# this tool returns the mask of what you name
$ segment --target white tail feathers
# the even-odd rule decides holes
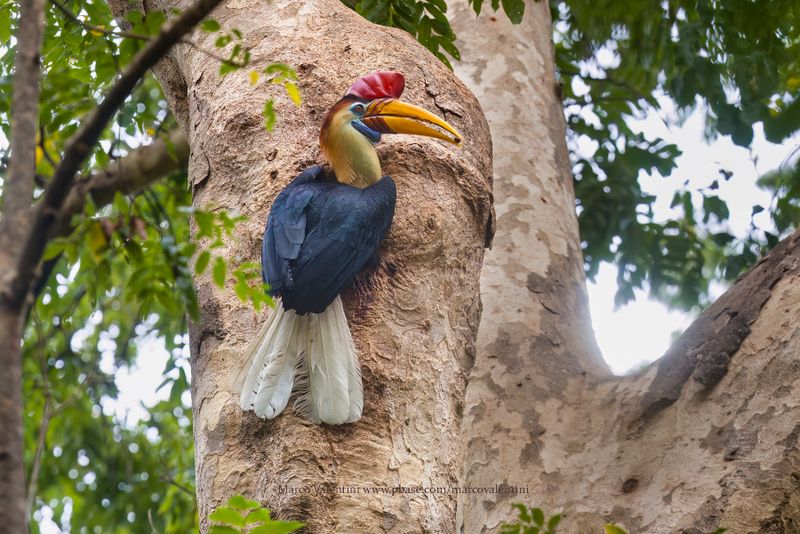
[[[337,297],[323,313],[300,316],[292,310],[284,310],[279,302],[248,351],[248,361],[252,361],[242,389],[240,404],[243,410],[253,410],[258,417],[274,418],[284,410],[293,391],[298,393],[294,408],[316,423],[340,424],[354,422],[361,417],[363,405],[363,393],[360,368],[340,297]]]

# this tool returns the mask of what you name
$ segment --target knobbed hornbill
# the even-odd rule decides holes
[[[332,167],[336,180],[327,180],[322,166],[311,167],[299,175],[277,196],[268,216],[262,248],[262,273],[272,295],[281,298],[251,346],[248,358],[251,363],[241,394],[241,407],[265,418],[274,418],[284,410],[294,389],[297,394],[295,409],[317,423],[340,424],[357,421],[362,415],[363,395],[360,367],[339,294],[367,264],[376,265],[379,245],[391,224],[395,208],[396,188],[390,176],[383,176],[375,147],[383,134],[402,133],[425,135],[460,145],[461,135],[447,123],[424,109],[398,100],[404,89],[404,77],[398,72],[377,72],[359,79],[327,113],[320,132],[320,144]]]

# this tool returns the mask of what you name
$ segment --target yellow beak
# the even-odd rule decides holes
[[[385,98],[372,101],[367,107],[361,120],[365,125],[374,130],[383,133],[412,134],[432,137],[446,141],[457,145],[461,144],[462,137],[455,129],[446,122],[423,108],[391,98]]]

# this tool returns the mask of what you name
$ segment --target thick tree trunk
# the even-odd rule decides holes
[[[198,281],[203,320],[192,328],[192,383],[197,464],[197,483],[201,522],[207,529],[207,512],[237,492],[263,501],[278,517],[308,520],[311,532],[452,532],[455,528],[455,496],[418,493],[365,493],[371,488],[453,487],[462,464],[456,445],[468,369],[472,362],[480,309],[478,281],[491,210],[490,134],[477,101],[452,74],[404,32],[373,26],[335,0],[261,2],[229,0],[213,14],[225,30],[239,28],[252,55],[252,67],[220,78],[217,64],[194,48],[179,46],[156,71],[191,145],[189,173],[196,207],[239,210],[249,218],[220,252],[234,262],[258,259],[265,216],[275,195],[303,168],[322,161],[317,138],[323,115],[357,77],[376,70],[396,69],[406,74],[407,89],[403,99],[434,110],[460,129],[467,142],[461,151],[427,138],[385,138],[378,149],[384,169],[398,184],[398,207],[378,271],[361,279],[357,290],[345,295],[346,308],[364,372],[365,416],[358,423],[339,427],[317,426],[287,412],[271,422],[240,411],[235,383],[243,366],[242,353],[265,318],[237,300],[231,289],[219,290],[206,277]],[[304,103],[297,109],[279,87],[263,81],[251,87],[247,71],[260,70],[273,61],[287,62],[298,70]],[[265,132],[261,112],[266,98],[274,98],[279,119],[273,133]],[[213,50],[213,36],[198,34],[193,38],[201,45]]]
[[[3,381],[0,385],[0,524],[6,532],[21,533],[27,530],[26,491],[24,472],[24,449],[21,393],[22,383],[22,362],[20,341],[22,337],[25,296],[17,291],[16,280],[19,276],[20,243],[24,243],[33,219],[31,206],[34,187],[36,135],[40,90],[40,53],[45,17],[43,0],[24,0],[19,3],[19,22],[16,34],[16,46],[11,111],[11,159],[7,173],[4,177],[0,224],[0,365]]]
[[[463,56],[455,70],[478,97],[487,114],[495,145],[497,233],[493,250],[487,255],[481,281],[484,311],[479,332],[477,360],[469,379],[462,434],[466,457],[462,483],[475,487],[506,483],[529,489],[527,494],[469,494],[460,502],[462,533],[494,531],[501,522],[516,516],[509,503],[520,501],[566,515],[560,532],[600,532],[604,522],[616,522],[637,533],[709,532],[722,525],[732,532],[797,532],[800,509],[800,454],[797,447],[800,434],[800,320],[800,234],[786,241],[696,321],[661,360],[634,377],[612,378],[600,359],[589,326],[562,109],[554,79],[550,19],[546,2],[528,2],[523,24],[513,27],[502,14],[485,13],[476,20],[465,2],[453,5],[450,12]]]

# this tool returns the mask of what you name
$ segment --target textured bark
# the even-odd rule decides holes
[[[609,374],[595,344],[589,321],[562,105],[557,95],[549,12],[547,2],[529,2],[522,25],[512,25],[505,15],[485,12],[477,19],[465,0],[450,5],[451,21],[458,36],[462,58],[455,66],[456,73],[477,95],[488,118],[494,144],[495,203],[497,215],[497,229],[492,250],[487,253],[481,279],[481,293],[484,309],[478,336],[478,357],[470,375],[461,440],[466,450],[464,485],[472,487],[490,487],[501,483],[531,487],[542,483],[529,466],[539,462],[543,444],[541,435],[558,416],[562,402],[580,403],[591,377]],[[527,495],[466,493],[462,502],[464,532],[479,532],[484,525],[495,526],[512,514],[511,502],[539,498]]]
[[[571,180],[565,145],[563,112],[554,80],[550,20],[546,2],[528,2],[523,24],[513,27],[502,14],[485,13],[476,19],[464,2],[451,7],[451,17],[463,56],[455,70],[477,96],[487,114],[495,145],[494,164],[497,231],[494,249],[488,253],[481,281],[484,312],[479,331],[477,360],[469,379],[461,440],[466,453],[463,484],[488,487],[503,482],[528,488],[529,494],[471,494],[459,502],[462,533],[494,531],[501,522],[516,516],[509,503],[519,501],[566,514],[560,532],[601,532],[604,522],[616,522],[637,533],[709,532],[721,526],[732,532],[797,532],[800,509],[800,422],[800,366],[797,362],[800,346],[800,234],[785,241],[698,319],[661,360],[634,377],[612,378],[599,357],[589,327]]]
[[[0,508],[0,516],[7,528],[9,533],[21,533],[26,531],[25,499],[26,490],[23,466],[23,426],[22,421],[20,340],[22,331],[20,311],[0,304],[0,362],[3,366],[3,374],[4,384],[0,393],[0,428],[2,432],[0,436],[0,498],[4,504]]]
[[[491,143],[483,115],[475,99],[455,77],[406,33],[368,24],[336,0],[258,2],[246,0],[228,0],[214,14],[224,28],[240,28],[252,55],[251,68],[220,78],[217,65],[195,49],[180,45],[156,71],[191,144],[189,175],[197,207],[239,210],[249,218],[220,252],[235,261],[258,259],[265,216],[274,197],[299,171],[322,160],[317,141],[323,115],[357,77],[379,69],[397,69],[407,76],[406,100],[438,112],[463,133],[466,143],[460,150],[431,139],[387,136],[378,148],[384,171],[398,183],[398,208],[376,272],[360,279],[356,290],[345,294],[345,305],[362,364],[365,387],[365,415],[358,423],[339,427],[316,426],[288,412],[266,422],[238,408],[237,378],[243,367],[242,353],[265,317],[238,301],[231,289],[219,290],[206,278],[197,280],[203,320],[191,328],[197,484],[202,528],[208,528],[208,511],[238,492],[263,501],[278,517],[308,520],[311,532],[452,532],[455,528],[455,496],[415,494],[365,494],[364,487],[455,486],[461,463],[456,445],[467,371],[471,363],[480,310],[478,280],[490,215]],[[261,69],[275,60],[297,67],[304,103],[297,109],[279,87],[264,81],[251,87],[247,71]],[[261,111],[267,98],[274,98],[279,119],[273,133],[264,131]],[[199,34],[193,38],[202,46],[213,48],[213,36]],[[358,494],[335,492],[335,487],[361,488]],[[282,485],[299,492],[281,492]]]

